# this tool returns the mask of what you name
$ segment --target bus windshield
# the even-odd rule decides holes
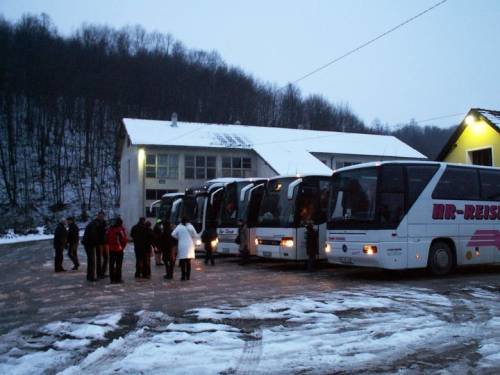
[[[159,208],[159,210],[158,217],[163,221],[170,221],[171,212],[174,199],[173,199],[169,197],[164,197],[166,198],[162,198]]]
[[[240,198],[242,189],[252,183],[247,181],[242,181],[238,182],[234,182],[226,185],[223,194],[221,203],[219,221],[219,225],[225,227],[236,227],[238,219],[246,219],[247,212],[248,200],[241,201]]]
[[[377,177],[377,169],[374,167],[344,171],[333,175],[330,199],[330,211],[329,223],[343,228],[352,224],[356,225],[362,223],[368,224],[373,223],[376,219],[376,199]]]
[[[270,180],[265,191],[259,208],[258,225],[260,227],[292,227],[294,222],[295,194],[294,199],[288,200],[288,188],[291,183],[297,179],[293,178],[287,178],[289,179]]]
[[[237,224],[238,207],[239,199],[238,192],[237,183],[231,183],[226,185],[223,196],[221,204],[220,216],[219,223],[220,226],[236,226]]]
[[[202,195],[196,195],[194,196],[185,197],[183,201],[182,216],[187,218],[195,228],[198,232],[201,230],[203,219],[203,213],[205,201],[206,197]]]

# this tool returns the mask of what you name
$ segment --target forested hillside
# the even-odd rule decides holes
[[[255,79],[238,68],[227,65],[216,52],[208,52],[187,49],[170,35],[145,32],[140,26],[116,30],[105,27],[84,26],[69,37],[61,37],[46,15],[24,17],[14,24],[0,18],[0,231],[11,227],[22,228],[54,222],[59,216],[71,214],[82,216],[102,208],[110,212],[116,209],[119,195],[117,147],[121,118],[126,117],[169,119],[173,112],[177,112],[181,121],[220,123],[244,123],[262,126],[295,127],[352,132],[390,132],[383,127],[369,128],[346,107],[335,106],[320,96],[303,97],[297,87],[289,86],[283,90]],[[436,128],[421,128],[414,124],[399,129],[394,134],[432,158],[448,136],[449,131]]]

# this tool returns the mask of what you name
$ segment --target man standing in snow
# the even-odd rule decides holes
[[[79,239],[79,229],[75,222],[75,217],[67,217],[68,229],[68,256],[72,261],[74,266],[73,266],[72,270],[78,270],[79,264],[77,252]]]
[[[311,220],[309,220],[306,226],[305,235],[306,249],[308,257],[307,268],[309,272],[315,271],[316,267],[317,260],[319,253],[319,246],[318,231],[314,227],[314,222]]]
[[[54,261],[55,267],[55,272],[64,272],[65,270],[63,267],[63,253],[67,243],[68,236],[68,232],[66,228],[66,219],[61,219],[56,228],[54,235],[53,245],[55,250],[55,257]]]
[[[96,221],[97,227],[97,233],[98,243],[96,257],[96,264],[97,276],[100,280],[105,277],[108,266],[108,249],[106,243],[106,236],[107,226],[104,211],[99,211]]]
[[[139,278],[143,277],[144,259],[146,248],[145,250],[147,240],[146,238],[147,236],[145,222],[146,221],[144,217],[141,217],[137,223],[131,229],[130,235],[134,243],[134,249],[136,260],[136,264],[135,277]]]
[[[99,245],[99,236],[98,231],[100,223],[98,218],[96,218],[86,226],[83,237],[82,242],[84,246],[87,257],[87,281],[97,281],[96,263],[97,253],[97,249]]]

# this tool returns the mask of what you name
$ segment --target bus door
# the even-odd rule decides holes
[[[265,190],[265,184],[263,183],[255,186],[251,188],[248,192],[248,202],[245,215],[247,223],[248,233],[248,248],[251,255],[256,255],[256,246],[255,242],[256,236],[256,229],[260,203]]]
[[[209,196],[209,198],[206,203],[204,226],[204,229],[211,228],[215,229],[217,226],[217,216],[219,212],[224,190],[224,187],[219,187],[214,190]]]
[[[318,216],[319,210],[319,192],[317,186],[311,185],[306,185],[304,182],[299,188],[296,200],[296,215],[297,213],[296,222],[297,223],[296,230],[296,260],[307,259],[306,232],[306,226],[309,221],[313,221],[315,230],[320,231]],[[320,243],[321,239],[318,239],[318,244]]]

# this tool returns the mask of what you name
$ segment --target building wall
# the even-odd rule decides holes
[[[143,195],[144,191],[143,184],[143,176],[144,154],[135,146],[129,146],[126,141],[122,151],[120,166],[120,214],[124,222],[125,227],[130,229],[131,227],[143,213]]]
[[[252,177],[256,176],[269,177],[277,174],[252,150],[235,149],[200,148],[186,147],[152,146],[145,146],[141,147],[144,151],[145,156],[140,167],[140,172],[143,176],[144,186],[142,190],[144,193],[143,197],[138,199],[140,208],[141,209],[133,211],[136,216],[146,216],[150,206],[154,201],[160,198],[163,192],[184,192],[186,188],[203,185],[207,180],[207,178],[200,179],[192,178],[186,178],[185,172],[186,166],[186,156],[211,156],[216,158],[216,171],[215,178],[225,177],[223,174],[223,158],[228,157],[233,158],[249,158],[251,161],[251,169],[246,171],[245,177]],[[145,176],[146,159],[148,154],[176,155],[178,159],[178,171],[175,178],[150,178]],[[148,189],[150,193],[156,192],[157,196],[153,198],[145,196]],[[142,186],[140,182],[142,179],[138,178],[138,185]],[[125,196],[130,196],[127,192]]]
[[[466,127],[453,148],[443,160],[447,162],[466,164],[472,164],[471,161],[469,152],[472,151],[487,148],[492,148],[492,161],[494,166],[500,166],[500,134],[487,123],[483,120],[480,120],[475,123]]]

